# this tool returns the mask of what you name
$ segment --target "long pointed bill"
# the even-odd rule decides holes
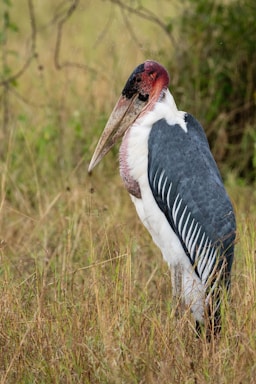
[[[101,160],[109,151],[114,145],[118,139],[122,137],[126,131],[132,124],[139,115],[145,106],[145,101],[141,101],[137,92],[130,99],[122,95],[117,102],[111,114],[103,132],[99,140],[96,148],[87,171],[91,172],[92,170]]]

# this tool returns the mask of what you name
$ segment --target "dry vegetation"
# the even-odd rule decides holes
[[[0,228],[0,383],[7,383],[198,383],[254,383],[256,375],[256,281],[255,263],[256,223],[256,195],[253,187],[240,186],[232,173],[227,176],[226,183],[237,213],[238,232],[231,301],[225,310],[223,330],[220,339],[208,343],[203,339],[196,339],[190,314],[186,313],[182,319],[177,319],[171,297],[170,275],[159,252],[138,220],[131,202],[119,179],[115,149],[98,167],[92,177],[87,176],[87,166],[98,136],[124,82],[133,67],[150,55],[157,60],[157,26],[140,20],[140,29],[135,14],[130,19],[136,32],[153,30],[151,45],[141,34],[140,47],[133,36],[127,32],[127,20],[121,16],[121,11],[109,2],[89,1],[81,5],[64,27],[59,61],[77,63],[59,70],[53,65],[57,26],[55,17],[62,8],[49,1],[34,2],[35,19],[37,24],[36,57],[9,93],[7,131],[1,133]],[[9,44],[18,54],[8,58],[11,68],[18,68],[28,53],[30,28],[27,22],[27,1],[21,0],[18,5],[13,4],[11,18],[18,23],[19,32],[10,34]],[[157,9],[160,17],[166,13],[167,2],[152,2],[153,9]],[[79,64],[85,64],[93,70],[85,68]]]

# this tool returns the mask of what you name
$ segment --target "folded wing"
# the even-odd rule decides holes
[[[172,228],[179,238],[186,253],[196,273],[204,285],[213,286],[216,281],[216,276],[221,277],[228,286],[230,272],[233,259],[233,251],[235,235],[235,218],[232,206],[224,187],[219,171],[210,151],[205,134],[200,124],[192,115],[186,114],[187,132],[178,125],[169,125],[165,119],[160,120],[154,124],[149,137],[148,172],[149,183],[153,194],[158,205],[165,215]],[[217,271],[222,271],[221,276],[218,275]]]

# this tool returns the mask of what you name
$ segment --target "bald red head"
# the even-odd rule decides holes
[[[169,75],[166,69],[156,61],[148,60],[138,66],[132,73],[129,78],[122,92],[122,95],[129,99],[136,93],[139,94],[139,99],[142,101],[148,101],[148,99],[154,99],[154,101],[157,101],[161,94],[162,90],[167,88],[169,84]]]
[[[168,73],[164,67],[155,61],[148,60],[138,66],[132,73],[126,83],[121,95],[114,108],[98,143],[89,166],[89,172],[93,169],[96,164],[105,156],[115,143],[119,139],[123,136],[129,127],[133,124],[136,119],[154,108],[155,103],[161,100],[161,96],[163,95],[169,84],[169,77]]]

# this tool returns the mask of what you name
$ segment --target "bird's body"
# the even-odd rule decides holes
[[[200,124],[192,115],[178,110],[173,98],[168,89],[169,77],[165,69],[156,62],[148,61],[135,69],[129,79],[102,135],[89,168],[92,169],[112,146],[119,136],[123,137],[120,149],[120,174],[136,208],[138,215],[162,253],[171,270],[174,295],[182,298],[191,309],[197,323],[204,323],[206,311],[210,314],[212,328],[220,328],[220,293],[223,288],[229,289],[235,234],[235,219],[231,203],[227,195],[216,164],[213,158],[204,132]]]

